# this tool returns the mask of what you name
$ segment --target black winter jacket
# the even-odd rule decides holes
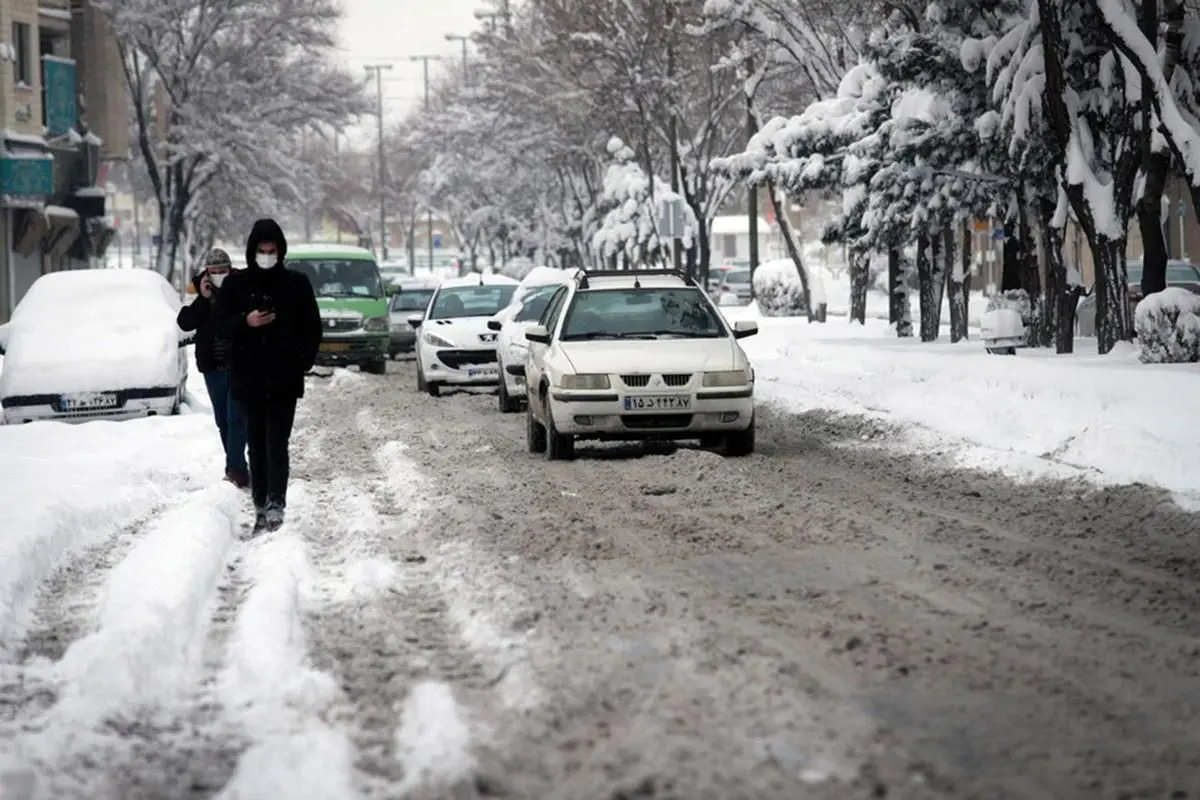
[[[209,373],[229,368],[230,343],[227,337],[217,336],[216,323],[216,306],[219,290],[214,291],[213,299],[205,298],[200,292],[200,284],[204,272],[192,279],[197,293],[192,303],[181,308],[177,316],[178,327],[184,331],[195,331],[195,353],[197,368],[202,373]]]
[[[244,402],[260,401],[269,398],[303,398],[305,374],[313,368],[322,336],[321,318],[312,287],[306,275],[285,268],[286,240],[281,229],[273,219],[261,219],[254,224],[247,243],[247,269],[233,271],[223,284],[217,309],[217,331],[231,340],[231,386],[234,397]],[[279,249],[279,264],[268,270],[261,269],[254,260],[258,245],[264,241],[274,241]],[[273,310],[277,317],[272,323],[258,328],[251,328],[245,318],[254,310]]]

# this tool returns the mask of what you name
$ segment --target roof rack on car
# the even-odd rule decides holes
[[[615,276],[632,277],[634,281],[634,288],[641,288],[640,277],[654,277],[669,276],[681,278],[688,285],[693,283],[686,271],[682,269],[667,268],[665,269],[619,269],[581,270],[579,288],[588,288],[588,278],[595,277],[604,277]]]

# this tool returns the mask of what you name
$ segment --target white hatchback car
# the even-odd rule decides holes
[[[738,321],[729,326],[702,289],[675,271],[587,271],[555,293],[541,324],[524,331],[530,347],[525,367],[528,388],[527,441],[530,452],[543,452],[551,459],[571,459],[576,440],[700,439],[703,445],[722,445],[727,456],[752,454],[755,444],[754,371],[738,340],[758,332],[757,321]]]
[[[492,274],[448,279],[440,283],[430,300],[426,313],[409,315],[408,322],[417,332],[416,347],[419,390],[438,397],[442,386],[494,386],[500,381],[496,349],[497,334],[488,328],[488,321],[508,305],[519,282],[506,276]]]
[[[4,369],[0,373],[0,405],[5,423],[16,424],[45,420],[76,422],[97,419],[117,420],[178,413],[185,396],[189,362],[183,346],[192,338],[178,328],[176,318],[182,302],[176,290],[157,272],[146,269],[97,269],[47,273],[37,279],[18,304],[10,322],[0,327],[0,352],[5,355]]]

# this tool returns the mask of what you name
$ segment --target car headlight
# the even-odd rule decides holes
[[[749,370],[738,370],[705,372],[703,376],[703,387],[727,387],[742,386],[752,382],[752,376]]]
[[[364,330],[371,332],[385,332],[389,330],[390,320],[388,316],[380,316],[366,319],[363,325]]]
[[[453,343],[445,338],[428,331],[423,334],[423,340],[429,345],[437,347],[454,347]]]
[[[610,388],[610,381],[607,374],[570,374],[561,376],[560,381],[560,387],[569,390],[602,390]]]

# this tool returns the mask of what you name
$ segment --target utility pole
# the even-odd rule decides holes
[[[304,219],[305,241],[311,243],[312,241],[312,229],[311,210],[310,193],[306,192],[304,200]],[[308,160],[310,155],[308,131],[307,128],[301,131],[302,141],[302,157],[306,166],[310,166]]]
[[[670,187],[681,203],[679,176],[680,172],[678,145],[678,124],[677,109],[674,103],[675,97],[669,96],[667,101],[671,104],[669,124],[670,148]],[[669,6],[670,21],[669,26],[670,30],[667,51],[667,73],[669,83],[674,77],[675,61],[673,31],[677,17],[677,8],[673,2]],[[673,238],[672,243],[673,266],[677,272],[681,270],[682,264],[681,238]]]
[[[429,62],[440,60],[441,56],[433,55],[410,56],[410,61],[423,61],[424,101],[424,109],[427,113],[430,108],[430,89]],[[427,245],[429,261],[429,267],[432,273],[434,263],[433,210],[427,206]],[[411,266],[415,269],[415,264]]]
[[[386,219],[386,180],[385,157],[383,99],[382,70],[392,70],[393,66],[390,62],[364,66],[365,70],[374,75],[377,86],[378,144],[378,177],[379,199],[380,243],[381,260],[386,261],[388,257]]]
[[[751,300],[755,299],[754,284],[754,276],[759,264],[758,201],[758,186],[747,187],[748,195],[747,207],[748,211],[749,249],[750,273],[750,290]],[[753,111],[752,97],[747,93],[746,98],[746,130],[747,142],[757,133],[757,126]],[[747,58],[746,65],[748,74],[753,74],[753,58]]]
[[[461,43],[462,51],[462,60],[463,82],[464,86],[469,84],[468,44],[470,40],[469,36],[447,33],[444,38],[449,42],[458,41]]]

